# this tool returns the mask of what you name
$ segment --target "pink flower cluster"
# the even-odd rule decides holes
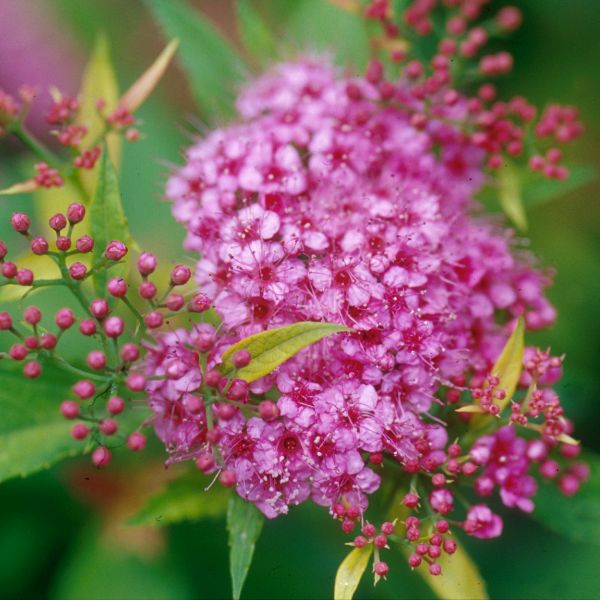
[[[446,461],[447,433],[429,414],[441,386],[464,386],[466,373],[485,375],[505,342],[505,324],[522,314],[531,330],[552,323],[556,313],[542,293],[549,281],[515,245],[510,232],[470,213],[476,208],[472,196],[483,183],[483,153],[454,127],[437,120],[416,126],[410,113],[382,97],[380,89],[362,78],[344,77],[323,59],[306,58],[276,67],[242,92],[238,100],[239,123],[213,132],[186,151],[186,164],[169,179],[167,190],[176,218],[187,227],[186,249],[200,253],[195,281],[211,298],[231,340],[297,321],[341,322],[355,330],[309,347],[270,376],[251,384],[252,393],[259,396],[275,385],[280,395],[275,418],[247,417],[236,408],[216,414],[213,438],[218,441],[218,456],[206,463],[233,473],[238,492],[272,517],[308,498],[328,506],[342,501],[365,508],[367,495],[379,487],[379,476],[374,469],[387,454],[409,469],[433,470]],[[164,337],[149,366],[150,373],[162,374],[171,368],[185,373],[180,384],[156,385],[150,401],[157,415],[159,434],[182,459],[208,451],[204,412],[191,413],[185,406],[185,395],[200,388],[199,377],[190,375],[191,351],[180,348],[188,342],[186,335]],[[465,106],[460,101],[446,108],[447,118],[465,118]],[[219,352],[215,349],[208,364],[217,365]]]

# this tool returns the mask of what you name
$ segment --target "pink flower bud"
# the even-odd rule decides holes
[[[92,463],[99,469],[104,467],[108,465],[111,459],[111,453],[107,448],[103,447],[98,447],[93,451],[92,456]]]
[[[139,287],[139,293],[142,298],[149,300],[155,297],[157,292],[156,284],[148,281],[144,281]]]
[[[77,440],[81,440],[85,439],[88,435],[90,430],[85,424],[81,423],[77,423],[72,427],[71,432],[72,437]]]
[[[112,261],[119,261],[127,254],[128,250],[127,246],[123,242],[116,240],[112,240],[114,241],[109,242],[106,248],[104,253],[106,258]]]
[[[88,336],[94,335],[97,330],[96,322],[92,319],[85,319],[80,322],[79,329],[82,334]]]
[[[49,219],[49,225],[51,229],[58,233],[65,228],[67,224],[67,219],[62,213],[58,213],[54,215]]]
[[[211,302],[207,295],[203,293],[199,293],[194,296],[188,304],[188,311],[198,313],[204,312],[210,308]]]
[[[34,275],[32,271],[28,269],[21,269],[17,271],[16,280],[19,285],[28,286],[32,285],[34,279]]]
[[[11,218],[11,225],[13,229],[17,232],[24,234],[28,232],[30,225],[30,219],[26,214],[22,213],[14,212]]]
[[[67,419],[73,419],[78,417],[80,413],[80,408],[77,402],[70,400],[66,400],[61,403],[60,410],[62,415]]]
[[[205,379],[206,385],[212,388],[216,388],[219,384],[221,377],[220,373],[215,370],[208,370],[205,375]]]
[[[245,380],[236,378],[232,380],[228,388],[226,393],[226,397],[230,400],[237,401],[246,401],[249,387],[248,384]]]
[[[139,358],[139,348],[134,343],[128,343],[123,345],[120,352],[120,356],[123,361],[127,363],[131,363],[135,361]]]
[[[2,274],[5,278],[10,279],[14,278],[17,274],[17,267],[14,263],[10,262],[6,262],[2,264],[1,270]]]
[[[146,276],[154,272],[157,265],[157,261],[156,257],[152,254],[147,252],[143,252],[139,257],[137,262],[138,270],[141,275]]]
[[[117,297],[124,297],[128,290],[128,286],[125,280],[121,278],[114,278],[109,281],[107,287],[108,291],[112,296]]]
[[[512,31],[518,28],[522,22],[522,13],[516,6],[504,6],[499,12],[495,18],[499,28],[505,31]]]
[[[42,371],[41,364],[37,361],[29,361],[24,365],[23,369],[23,373],[25,377],[32,379],[39,377]]]
[[[274,402],[268,400],[264,400],[260,402],[258,408],[260,417],[267,422],[273,421],[279,417],[279,410]]]
[[[204,404],[201,398],[192,394],[186,394],[183,399],[182,403],[185,409],[192,414],[197,414],[202,412],[204,408]]]
[[[0,240],[0,260],[4,259],[5,257],[8,253],[8,248],[5,242],[4,242]]]
[[[12,326],[13,325],[12,318],[8,312],[4,311],[0,313],[0,330],[9,330]]]
[[[187,266],[183,265],[176,265],[173,269],[171,273],[171,285],[184,285],[190,280],[191,276],[191,270]]]
[[[163,316],[160,312],[156,311],[151,311],[144,316],[144,322],[149,329],[154,329],[162,326],[163,322]]]
[[[203,472],[207,474],[213,471],[215,464],[215,460],[213,455],[208,452],[200,454],[196,460],[196,464],[198,469]]]
[[[34,336],[28,336],[24,338],[23,342],[26,348],[30,350],[33,350],[38,348],[38,341],[36,337]]]
[[[223,470],[219,478],[221,484],[225,487],[233,487],[236,482],[236,477],[234,472],[230,470]]]
[[[89,380],[81,380],[74,384],[72,389],[74,394],[78,396],[80,399],[85,400],[90,398],[94,396],[95,392],[95,385]]]
[[[389,571],[389,567],[386,562],[380,561],[376,561],[373,566],[373,570],[375,574],[381,577],[385,577],[388,573]]]
[[[31,245],[31,249],[34,254],[39,255],[45,255],[49,249],[49,245],[47,241],[42,237],[37,237],[32,240]]]
[[[176,312],[180,310],[185,304],[185,300],[183,296],[179,294],[174,293],[170,294],[165,303],[166,307],[171,311]]]
[[[193,342],[195,347],[201,352],[209,352],[213,348],[214,344],[214,335],[208,332],[200,332],[195,338]]]
[[[25,309],[24,314],[24,319],[27,323],[31,325],[35,325],[39,323],[42,317],[42,313],[36,306],[30,306]]]
[[[53,334],[45,333],[40,336],[40,345],[43,349],[50,350],[55,349],[57,342],[57,337]]]
[[[89,367],[95,370],[100,370],[106,368],[107,360],[105,354],[101,351],[91,351],[87,356],[86,361]]]
[[[126,385],[129,390],[133,392],[140,392],[144,390],[146,382],[145,377],[141,374],[130,374],[127,378]]]
[[[243,349],[234,353],[233,358],[232,356],[234,366],[237,368],[241,368],[247,366],[251,360],[251,356],[249,350]]]
[[[107,301],[103,299],[100,298],[93,300],[90,306],[90,312],[95,318],[100,320],[105,318],[109,313],[109,306]]]
[[[64,330],[69,328],[73,325],[75,321],[75,317],[71,309],[67,308],[63,308],[58,311],[55,316],[55,322],[58,327]]]
[[[125,407],[125,403],[123,399],[117,396],[113,396],[108,400],[107,405],[107,409],[110,414],[115,415],[122,413]]]
[[[84,253],[88,253],[92,251],[94,246],[94,241],[89,235],[84,235],[76,240],[76,247],[79,252]]]
[[[100,430],[104,435],[109,436],[115,434],[118,429],[118,425],[114,419],[103,419],[100,424]]]
[[[79,262],[75,262],[68,268],[71,278],[75,280],[80,281],[84,279],[87,273],[87,267],[83,263]]]
[[[112,316],[107,318],[103,325],[104,332],[108,337],[115,338],[119,337],[123,333],[124,329],[124,323],[122,319],[116,316]]]
[[[143,450],[146,444],[146,437],[142,434],[138,432],[134,432],[127,438],[127,444],[130,450],[135,451],[139,451]]]
[[[57,249],[64,252],[68,251],[71,247],[71,240],[69,237],[63,236],[59,236],[56,240],[56,245]]]
[[[84,219],[86,212],[85,208],[82,204],[78,203],[73,203],[68,206],[67,212],[67,217],[70,224],[76,224],[80,222]]]

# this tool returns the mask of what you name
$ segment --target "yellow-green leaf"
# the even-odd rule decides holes
[[[477,405],[469,405],[456,409],[456,411],[454,412],[460,413],[481,414],[485,412],[481,406]]]
[[[0,195],[12,195],[24,193],[29,193],[35,191],[38,187],[38,185],[34,179],[31,179],[26,181],[14,184],[7,188],[0,190]]]
[[[349,331],[347,327],[337,324],[321,322],[301,322],[293,325],[269,330],[244,338],[226,350],[222,356],[223,363],[221,367],[222,372],[229,377],[235,377],[251,382],[271,373],[277,367],[292,357],[302,349],[334,333]],[[240,350],[247,350],[251,357],[250,363],[244,367],[236,370],[233,363],[233,355]]]
[[[525,231],[528,225],[522,197],[521,184],[518,173],[514,166],[508,163],[499,170],[497,178],[498,184],[499,202],[504,212],[509,218],[521,231]]]
[[[367,567],[373,548],[372,543],[359,548],[355,548],[347,555],[338,568],[335,579],[334,590],[334,600],[351,600]]]
[[[80,99],[81,105],[78,121],[89,129],[85,141],[86,147],[90,147],[99,141],[105,127],[104,121],[99,114],[96,104],[98,100],[103,100],[105,104],[104,110],[107,114],[111,112],[117,107],[119,95],[117,80],[111,60],[108,40],[105,35],[100,35],[97,39],[91,56],[84,71],[80,92]],[[111,133],[106,138],[111,158],[114,165],[118,169],[121,157],[121,137],[117,134]],[[93,170],[81,170],[80,175],[82,183],[89,195],[93,192],[98,170],[98,164]],[[85,198],[86,203],[90,198]]]
[[[118,104],[131,112],[137,110],[149,96],[162,78],[172,59],[176,51],[180,41],[176,38],[168,44],[149,68],[138,78],[121,98]]]
[[[443,553],[437,561],[442,568],[442,574],[438,576],[431,576],[428,572],[426,565],[416,569],[440,600],[487,600],[488,596],[485,583],[477,567],[468,554],[463,545],[460,543],[455,553],[451,555]]]

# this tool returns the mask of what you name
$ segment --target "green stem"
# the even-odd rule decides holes
[[[11,132],[28,148],[45,162],[52,166],[56,166],[60,164],[60,159],[46,148],[31,134],[24,128],[22,124],[16,124],[11,128]]]
[[[111,379],[94,373],[93,373],[80,369],[72,365],[62,358],[56,355],[57,354],[52,354],[50,357],[59,367],[76,375],[104,383]]]

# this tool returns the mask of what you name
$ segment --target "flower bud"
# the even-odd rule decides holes
[[[251,360],[251,356],[249,350],[243,349],[234,353],[233,358],[232,356],[233,363],[236,368],[241,368],[247,366]]]
[[[198,313],[204,312],[210,308],[211,302],[207,295],[203,293],[198,293],[192,298],[188,304],[188,311]]]
[[[185,304],[185,300],[183,296],[179,294],[174,293],[170,294],[165,303],[166,307],[171,311],[176,312],[180,310]]]
[[[94,246],[94,241],[89,235],[84,235],[76,240],[76,247],[79,252],[84,253],[88,253],[92,251]]]
[[[112,261],[119,261],[127,254],[128,250],[127,246],[123,242],[116,240],[112,240],[114,241],[109,242],[106,248],[104,253],[106,258]]]
[[[24,338],[23,343],[27,349],[32,350],[34,350],[38,348],[38,341],[36,337],[34,336],[28,336]]]
[[[14,278],[17,274],[17,267],[14,263],[10,262],[6,262],[2,264],[1,269],[2,274],[5,278],[10,279]]]
[[[96,322],[92,319],[85,319],[80,322],[79,330],[82,334],[88,336],[94,335],[97,330]]]
[[[112,296],[117,297],[124,297],[128,290],[128,286],[125,280],[121,278],[114,278],[109,281],[107,287],[108,291]]]
[[[61,414],[67,419],[73,419],[78,417],[80,413],[80,408],[77,402],[70,400],[66,400],[61,403],[60,410]]]
[[[148,281],[144,281],[139,287],[139,292],[140,296],[144,299],[149,300],[155,297],[157,292],[156,284]]]
[[[80,222],[84,219],[86,212],[85,208],[82,204],[78,203],[73,203],[68,206],[67,212],[67,217],[70,223],[74,225]]]
[[[200,454],[196,460],[196,464],[199,470],[207,474],[213,470],[215,466],[215,460],[213,454],[208,452]]]
[[[95,318],[100,320],[105,318],[109,313],[109,306],[106,300],[99,298],[91,302],[90,308],[90,312]]]
[[[53,334],[47,333],[43,333],[40,337],[40,345],[43,349],[50,350],[55,349],[57,342],[57,337]]]
[[[126,384],[127,388],[133,392],[139,392],[144,391],[146,382],[145,377],[141,374],[131,374],[127,377]]]
[[[108,337],[115,338],[119,337],[123,333],[124,329],[124,323],[122,319],[116,316],[112,316],[107,318],[103,325],[104,332]]]
[[[137,262],[138,270],[141,275],[146,276],[154,272],[157,265],[157,261],[156,257],[152,254],[147,252],[143,252],[139,257]]]
[[[30,219],[26,214],[22,213],[14,212],[11,218],[11,225],[14,230],[19,233],[25,234],[28,232],[30,225]]]
[[[32,285],[34,280],[34,276],[32,271],[28,269],[21,269],[17,271],[16,280],[19,285],[28,286]]]
[[[146,444],[146,437],[142,434],[138,432],[134,432],[128,437],[127,444],[130,450],[135,451],[139,451],[143,450]]]
[[[184,285],[190,280],[191,276],[191,270],[187,266],[183,265],[176,265],[171,272],[171,284],[175,286],[178,285]]]
[[[37,378],[41,374],[42,370],[41,366],[39,362],[34,360],[35,361],[30,361],[25,364],[23,369],[23,373],[25,377],[32,379]]]
[[[163,322],[163,316],[160,312],[156,311],[151,311],[144,316],[144,322],[149,329],[154,329],[162,326]]]
[[[108,400],[107,405],[107,411],[113,415],[117,415],[123,412],[125,407],[125,403],[123,399],[117,396],[113,396]]]
[[[21,361],[27,356],[28,352],[27,348],[21,344],[14,344],[9,351],[9,356],[14,360]]]
[[[226,393],[226,397],[230,400],[237,401],[245,401],[247,397],[248,391],[248,384],[245,380],[236,378],[232,380],[228,388]]]
[[[0,260],[4,259],[8,252],[8,248],[5,242],[4,242],[0,240]]]
[[[111,453],[107,448],[103,447],[98,447],[93,451],[92,456],[92,463],[98,468],[102,468],[108,465],[111,459]]]
[[[66,217],[62,213],[58,213],[54,215],[49,219],[49,225],[51,229],[58,233],[66,227],[67,223]]]
[[[77,440],[81,440],[85,439],[88,435],[90,430],[85,424],[81,423],[77,423],[72,427],[71,432],[72,437]]]
[[[113,435],[117,431],[118,427],[117,422],[113,419],[105,419],[101,421],[99,428],[102,433],[107,436]]]
[[[201,413],[204,407],[204,404],[201,398],[192,394],[185,394],[182,403],[184,407],[188,412],[192,414],[196,414]]]
[[[24,314],[24,319],[27,323],[31,325],[35,325],[41,321],[42,315],[41,311],[37,307],[33,306],[30,306],[25,309]]]
[[[12,318],[8,312],[4,311],[0,313],[0,330],[8,330],[12,327],[13,321],[12,323]]]
[[[106,357],[103,351],[92,351],[88,353],[86,361],[89,367],[95,370],[100,370],[105,368],[107,363]]]
[[[42,237],[37,237],[32,240],[31,245],[31,249],[34,254],[39,255],[45,255],[49,249],[49,245],[47,241]]]
[[[75,262],[68,268],[71,278],[77,281],[84,280],[87,273],[87,267],[83,263],[79,262]]]
[[[127,363],[131,363],[135,361],[139,358],[139,351],[138,346],[132,343],[128,343],[123,345],[120,352],[120,356],[123,361]]]
[[[262,400],[258,406],[259,414],[264,421],[269,422],[274,420],[278,418],[280,413],[275,403],[269,400]]]
[[[225,487],[233,487],[236,482],[236,477],[234,472],[230,470],[223,470],[219,478],[221,484]]]
[[[56,240],[56,245],[57,249],[64,252],[68,251],[71,247],[71,240],[69,237],[63,236],[59,236]]]
[[[78,396],[80,399],[85,400],[90,398],[94,396],[95,392],[95,385],[89,380],[80,380],[74,385],[72,389],[74,394]]]
[[[71,327],[75,321],[75,317],[71,309],[64,308],[56,312],[55,318],[55,322],[58,327],[64,330]]]

